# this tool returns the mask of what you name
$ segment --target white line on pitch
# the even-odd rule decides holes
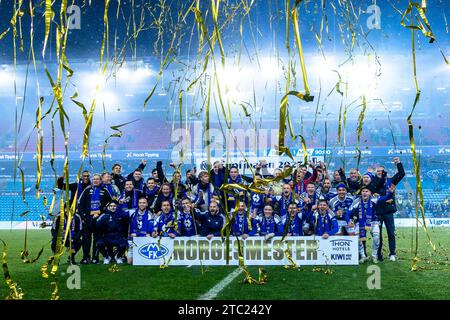
[[[211,300],[213,299],[228,285],[242,272],[242,268],[239,268],[234,270],[234,271],[227,275],[227,277],[225,278],[217,284],[207,292],[199,297],[197,300]]]

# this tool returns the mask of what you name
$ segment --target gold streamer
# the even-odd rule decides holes
[[[300,62],[302,73],[304,85],[305,92],[305,96],[309,96],[310,95],[310,91],[307,78],[306,70],[303,53],[302,46],[299,29],[298,17],[298,13],[297,6],[303,1],[301,0],[296,0],[294,5],[291,11],[294,29],[295,35]]]
[[[23,15],[23,11],[21,9],[21,5],[22,7],[23,0],[19,0],[18,5],[17,7],[17,2],[15,1],[14,5],[14,9],[15,9],[12,17],[10,21],[10,24],[11,26],[6,29],[1,35],[0,33],[0,40],[9,33],[12,25],[13,29],[14,34],[16,34],[16,25],[17,17],[21,17]]]
[[[53,261],[54,260],[54,256],[51,256],[44,265],[41,266],[40,271],[43,278],[47,279],[49,277],[48,273],[48,269],[50,265]]]
[[[174,43],[176,39],[177,35],[178,29],[176,29],[173,34],[173,36],[171,44],[160,67],[157,78],[156,82],[151,91],[144,101],[144,108],[145,110],[149,101],[153,95],[158,85],[164,70],[169,62],[170,55],[173,53],[174,49]]]
[[[109,127],[116,132],[112,134],[106,139],[105,139],[102,152],[102,164],[103,172],[107,171],[106,170],[105,160],[106,151],[109,139],[115,137],[121,138],[123,134],[123,132],[118,128],[120,128],[129,124],[130,124],[140,120],[138,119],[132,121],[118,125],[113,126]]]
[[[37,258],[32,259],[28,259],[29,253],[30,252],[26,249],[25,248],[22,252],[21,250],[21,258],[22,262],[28,264],[32,264],[39,260],[44,250],[44,246],[43,246],[38,253],[36,257]]]
[[[402,17],[400,22],[403,27],[414,30],[419,30],[423,33],[425,37],[430,38],[429,43],[433,43],[435,41],[435,37],[432,31],[431,27],[425,14],[425,10],[416,2],[410,2]],[[412,12],[415,7],[422,21],[416,17],[418,25],[412,25]],[[411,18],[410,25],[406,25],[405,21],[406,17],[410,12]]]
[[[211,8],[214,26],[214,34],[218,42],[219,47],[221,55],[221,56],[222,67],[225,67],[225,53],[223,47],[222,41],[219,30],[218,19],[219,8],[220,4],[220,0],[211,0]]]
[[[236,236],[237,243],[238,247],[238,252],[239,266],[244,273],[245,277],[244,276],[243,283],[246,284],[259,284],[257,280],[253,278],[245,265],[243,255],[241,243],[241,240]],[[233,219],[234,219],[236,212],[234,212],[234,214]]]
[[[327,275],[332,275],[334,272],[334,270],[330,268],[313,267],[312,271],[315,272],[322,272]]]
[[[45,56],[45,52],[47,44],[48,38],[50,31],[50,24],[54,14],[52,8],[52,0],[45,0],[45,11],[44,15],[45,19],[45,34],[43,48],[42,52],[42,56]]]
[[[39,103],[36,113],[36,123],[37,133],[36,156],[37,176],[36,185],[35,183],[36,195],[36,199],[39,199],[40,193],[40,187],[42,171],[43,157],[43,133],[41,124],[42,110],[42,106],[44,102],[44,98],[42,97],[41,96]]]
[[[51,300],[58,300],[60,299],[59,290],[58,286],[56,281],[52,281],[54,282],[51,282],[52,292],[51,296]]]
[[[359,170],[359,167],[361,159],[361,152],[359,147],[360,145],[360,140],[362,133],[363,125],[365,117],[365,112],[367,108],[366,97],[367,96],[363,95],[362,100],[362,110],[360,114],[358,119],[358,123],[356,131],[357,135],[357,142],[356,151],[358,152],[357,159],[357,170]]]
[[[286,269],[290,268],[297,269],[298,269],[298,267],[296,263],[294,261],[290,252],[289,251],[289,246],[288,244],[288,248],[284,250],[285,255],[288,260],[289,261],[291,265],[289,266],[287,265],[283,267]]]
[[[418,256],[418,233],[419,211],[420,210],[422,217],[422,226],[427,237],[428,241],[434,252],[436,251],[436,247],[432,242],[426,225],[424,207],[424,200],[420,174],[420,164],[418,161],[415,146],[413,125],[411,120],[416,106],[419,100],[421,92],[420,91],[417,79],[415,51],[415,30],[420,29],[425,36],[430,38],[430,43],[434,42],[434,37],[431,33],[429,34],[424,32],[423,26],[419,27],[412,25],[412,8],[416,7],[425,23],[430,31],[431,32],[431,28],[429,27],[428,22],[424,14],[423,9],[419,7],[417,3],[411,3],[410,1],[408,8],[406,9],[401,22],[402,26],[411,29],[411,47],[412,51],[413,73],[416,90],[416,94],[413,106],[410,114],[407,119],[409,133],[409,137],[414,167],[414,171],[416,176],[416,202],[415,206],[416,216],[416,243],[414,255],[411,264],[411,270],[414,271],[418,270],[417,262],[421,260]],[[404,20],[408,13],[410,13],[411,25],[406,27]]]
[[[291,95],[296,97],[301,100],[308,102],[313,101],[314,97],[307,94],[303,94],[299,92],[295,91],[289,91],[282,99],[280,105],[279,125],[278,144],[279,149],[278,154],[281,155],[284,153],[293,160],[293,157],[289,149],[285,145],[286,125],[286,121],[290,122],[288,114],[288,99]],[[304,139],[302,139],[302,147],[306,150],[306,146],[304,143]],[[306,157],[306,151],[305,155]]]
[[[284,227],[283,234],[281,241],[283,243],[287,246],[285,250],[283,250],[285,256],[290,263],[290,265],[288,265],[282,266],[286,269],[292,268],[293,269],[297,269],[299,268],[295,262],[292,258],[292,256],[289,250],[289,243],[285,241],[286,235],[287,237],[288,230],[290,223],[291,219],[291,215],[289,214],[288,213],[286,223]]]
[[[118,264],[113,264],[112,266],[108,268],[108,271],[112,273],[117,272],[123,271],[116,265]]]

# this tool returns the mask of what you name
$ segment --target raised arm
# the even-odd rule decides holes
[[[64,176],[59,176],[57,180],[57,188],[61,190],[66,190],[66,184],[64,180]],[[75,183],[69,183],[69,191],[74,192],[76,191],[78,187],[78,183],[74,182]]]
[[[147,163],[148,162],[144,159],[143,158],[137,169],[139,169],[143,171],[145,168]]]
[[[394,158],[397,168],[397,173],[392,177],[391,182],[392,184],[396,185],[405,177],[405,173],[403,165],[398,157]]]
[[[156,166],[159,181],[162,183],[167,182],[167,180],[164,173],[162,166],[162,161],[158,161],[157,164],[157,168]]]

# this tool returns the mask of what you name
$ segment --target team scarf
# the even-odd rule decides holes
[[[288,233],[290,233],[294,236],[301,236],[302,234],[301,221],[296,213],[294,217],[293,217],[289,215],[287,218],[289,224],[288,229]]]
[[[130,226],[130,234],[135,232],[137,237],[145,237],[149,229],[149,225],[151,222],[148,210],[147,208],[144,213],[145,214],[140,214],[138,210],[135,213],[132,218],[132,220]]]
[[[180,212],[179,215],[179,220],[183,229],[184,229],[183,236],[187,236],[196,235],[197,233],[195,224],[194,215],[190,212]],[[185,222],[190,221],[187,223]]]
[[[156,186],[151,190],[146,187],[145,190],[145,194],[147,197],[151,197],[158,193],[159,192],[159,188],[160,187]]]
[[[317,200],[318,196],[316,192],[313,193],[312,197],[306,192],[303,193],[307,196],[307,197],[311,199],[311,203],[304,205],[308,207],[308,211],[311,211],[312,210],[312,206],[314,206]]]
[[[302,182],[305,180],[303,180],[299,182],[295,182],[294,188],[294,192],[298,195],[300,196],[303,192],[306,192],[306,187],[304,183]]]
[[[100,209],[101,205],[100,200],[100,190],[102,189],[101,186],[92,186],[92,193],[90,207],[90,214],[92,215],[96,214],[100,214]]]
[[[81,179],[80,179],[77,185],[77,200],[79,200],[81,196],[82,193],[86,187],[90,185],[90,181],[84,189],[83,187],[83,183]]]
[[[320,230],[322,234],[330,230],[331,230],[331,219],[329,213],[328,215],[328,211],[324,216],[321,215],[319,211],[317,211],[316,224],[316,233],[317,235],[317,231]]]
[[[112,185],[113,184],[108,184],[102,183],[102,187],[103,187],[108,191],[111,196],[112,200],[117,200],[118,196],[119,196],[114,189]]]
[[[216,188],[220,188],[224,181],[224,177],[223,173],[219,170],[219,172],[217,173],[214,172],[214,185]]]
[[[133,191],[129,192],[125,190],[122,193],[119,199],[119,201],[121,200],[125,200],[125,204],[126,204],[128,209],[134,209],[138,208],[138,193],[136,189],[133,189]],[[128,194],[131,198],[131,202],[130,201],[128,201],[126,200],[127,196]],[[131,208],[130,206],[130,202],[131,204]]]
[[[374,222],[375,218],[374,213],[375,212],[373,207],[372,205],[371,198],[370,196],[367,202],[368,203],[364,203],[362,197],[360,199],[359,209],[358,207],[359,214],[358,212],[359,218],[359,237],[362,241],[367,239],[366,232],[366,227],[370,227],[373,220]]]
[[[169,213],[165,214],[166,213],[161,213],[160,219],[160,223],[162,223],[161,228],[161,230],[158,230],[168,234],[172,228],[173,231],[176,232],[175,227],[175,218],[173,209],[171,209]],[[171,222],[172,222],[172,225],[170,226],[167,225]]]
[[[204,185],[200,182],[197,186],[197,191],[198,193],[201,189],[202,190],[204,194],[205,190],[207,194],[207,196],[208,204],[207,202],[208,210],[211,203],[212,198],[211,185],[212,184],[208,183],[205,185]],[[206,190],[205,187],[204,186],[206,186]],[[205,198],[201,199],[204,200],[204,199]]]
[[[284,193],[281,197],[280,201],[281,207],[280,214],[284,216],[287,212],[289,204],[292,202],[293,202],[293,194],[291,193],[289,197],[286,199],[284,195]]]
[[[276,225],[274,217],[272,216],[268,218],[265,216],[263,216],[261,225],[260,232],[264,234],[274,233],[278,231],[279,230],[275,231],[275,227]]]
[[[240,235],[244,234],[245,228],[247,225],[248,231],[251,231],[252,230],[252,226],[250,216],[245,210],[244,214],[240,214],[239,211],[237,215],[236,214],[236,219],[235,228],[237,224],[238,230],[237,230],[240,234]]]
[[[76,216],[74,216],[72,221],[71,221],[69,237],[70,240],[73,240],[75,236],[75,232]],[[66,233],[67,227],[67,222],[68,218],[66,214],[64,218],[64,223],[62,237],[63,237],[62,241],[64,244],[65,240],[64,238]],[[59,222],[61,222],[61,219],[59,214]]]

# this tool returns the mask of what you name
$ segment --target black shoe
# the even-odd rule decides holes
[[[80,262],[80,264],[85,265],[89,264],[89,262],[90,264],[89,259],[87,259],[83,258]]]
[[[383,256],[378,256],[377,258],[379,262],[382,262],[384,260]]]

